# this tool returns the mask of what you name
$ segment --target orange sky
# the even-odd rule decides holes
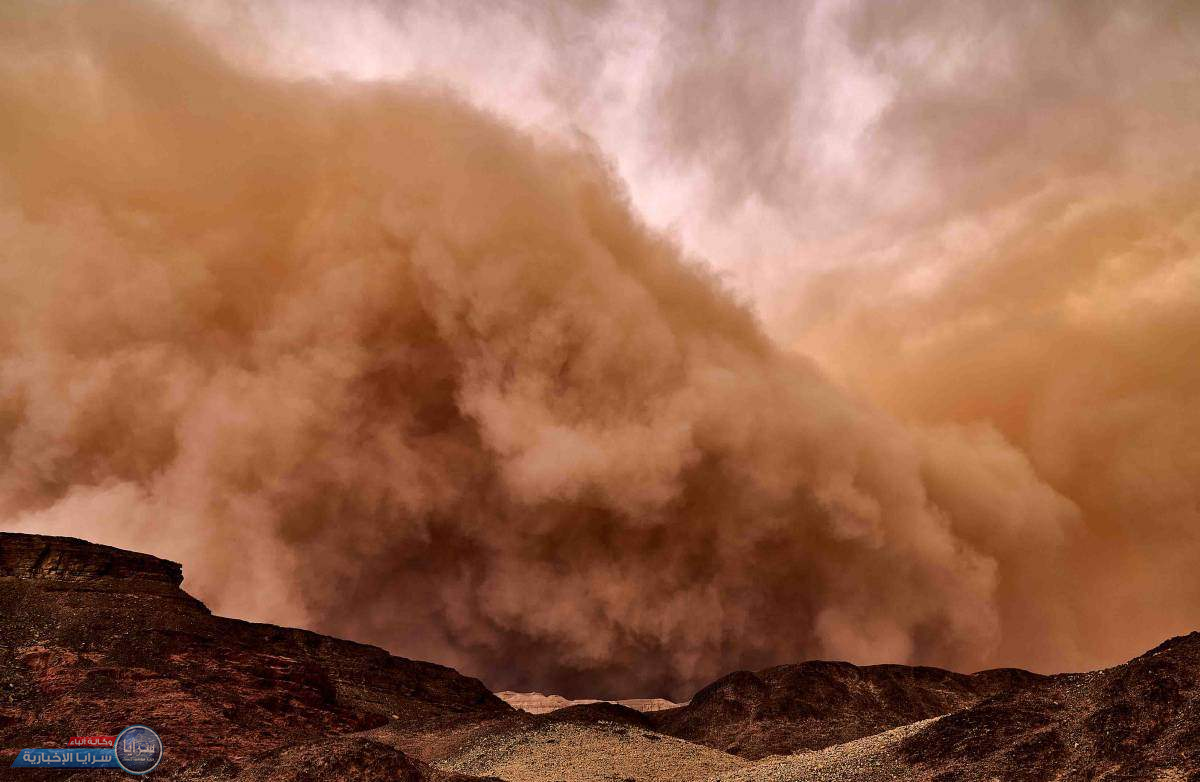
[[[203,4],[11,4],[0,19],[0,517],[5,528],[75,535],[183,560],[188,587],[221,613],[329,631],[461,668],[495,687],[599,697],[687,695],[726,670],[816,657],[1057,670],[1108,665],[1200,624],[1200,259],[1200,17],[1193,4],[853,3],[489,4]]]

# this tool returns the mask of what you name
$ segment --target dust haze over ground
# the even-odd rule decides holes
[[[0,10],[0,518],[5,528],[78,536],[184,561],[190,589],[220,613],[310,627],[455,666],[498,688],[594,697],[687,696],[725,671],[816,657],[974,669],[1002,664],[1061,669],[1107,664],[1200,621],[1200,404],[1196,389],[1200,327],[1197,16],[1191,4],[917,4],[904,13],[873,5],[662,4],[646,11],[608,2],[542,9],[499,4],[477,20],[419,5],[232,6],[24,4]],[[386,58],[370,73],[318,74],[293,51],[255,48],[270,21],[302,44],[315,28],[406,58],[394,80]],[[490,57],[462,58],[490,30],[515,32]]]

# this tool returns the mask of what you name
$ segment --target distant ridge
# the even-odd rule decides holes
[[[604,703],[609,703],[627,707],[640,712],[655,712],[676,708],[685,704],[676,703],[660,698],[608,700],[594,699],[569,699],[553,694],[548,695],[536,692],[523,693],[510,691],[502,691],[494,694],[513,707],[532,714],[543,714],[568,707]]]

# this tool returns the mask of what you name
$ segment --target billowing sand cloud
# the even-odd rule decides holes
[[[794,331],[836,369],[906,416],[934,406],[927,425],[906,425],[827,380],[814,364],[778,347],[712,274],[638,219],[608,161],[591,145],[523,132],[439,89],[409,84],[285,80],[226,60],[171,12],[143,5],[78,5],[7,8],[0,16],[0,254],[0,519],[18,529],[77,535],[185,561],[190,587],[220,612],[312,627],[458,666],[496,687],[610,697],[691,694],[691,688],[728,669],[818,656],[970,667],[1089,658],[1084,599],[1107,575],[1086,573],[1080,564],[1172,567],[1183,605],[1189,548],[1163,560],[1137,559],[1102,533],[1140,528],[1151,510],[1161,542],[1194,529],[1191,365],[1169,350],[1170,384],[1144,377],[1148,396],[1097,420],[1080,410],[1087,393],[1122,400],[1122,375],[1089,375],[1113,340],[1188,334],[1196,301],[1175,296],[1174,281],[1194,283],[1194,232],[1133,259],[1131,269],[1175,269],[1170,278],[1134,275],[1175,304],[1142,316],[1120,306],[1121,267],[1087,299],[1061,292],[1092,341],[1056,327],[1028,349],[979,303],[1020,284],[1020,266],[946,285],[934,296],[947,323],[979,324],[978,360],[1004,362],[988,373],[1057,389],[1037,417],[1018,420],[992,412],[1024,397],[997,380],[962,378],[963,330],[913,355],[906,341],[926,316],[890,299],[892,266],[845,272],[879,312],[855,313],[814,298]],[[1129,459],[1082,463],[1131,431]],[[1171,495],[1143,482],[1147,465],[1178,475]],[[1025,238],[1053,254],[1058,239]],[[820,282],[843,295],[845,276]],[[1181,190],[1174,215],[1192,214]],[[848,322],[879,341],[857,340]]]
[[[920,424],[988,422],[1025,453],[1036,474],[1079,507],[1085,533],[1068,549],[1062,583],[1039,602],[1063,602],[1062,616],[1040,636],[1023,606],[1006,617],[1000,661],[1046,667],[1107,665],[1140,645],[1200,625],[1200,583],[1191,572],[1200,558],[1200,294],[1200,174],[1193,149],[1200,138],[1200,81],[1196,77],[1200,16],[1194,3],[1154,3],[1134,8],[1107,4],[1015,5],[986,16],[987,4],[925,8],[919,13],[870,12],[860,18],[861,45],[879,57],[891,57],[905,90],[879,116],[872,140],[876,170],[912,169],[912,198],[887,228],[860,236],[858,247],[871,249],[831,272],[809,276],[798,283],[785,332],[842,380],[902,419]],[[970,57],[951,57],[964,41],[979,47]],[[902,53],[916,50],[926,55],[907,62]]]

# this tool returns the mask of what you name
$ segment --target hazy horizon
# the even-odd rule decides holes
[[[0,528],[86,538],[182,561],[188,589],[222,615],[311,628],[455,667],[499,689],[586,698],[687,697],[725,672],[814,658],[935,665],[966,671],[1010,665],[1044,672],[1105,667],[1200,625],[1200,10],[1194,3],[829,2],[307,3],[11,3],[0,9]]]

